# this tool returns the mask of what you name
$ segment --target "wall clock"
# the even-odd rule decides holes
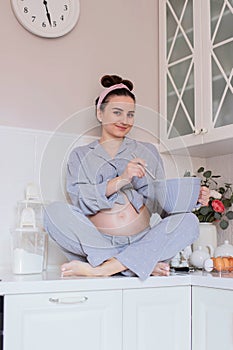
[[[16,17],[22,26],[32,33],[42,37],[53,38],[62,36],[66,34],[72,30],[76,24],[78,20],[80,12],[80,4],[79,0],[11,0],[12,9]]]

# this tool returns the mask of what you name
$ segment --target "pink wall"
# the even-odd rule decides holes
[[[10,0],[1,0],[0,19],[1,26],[0,37],[1,50],[0,56],[0,125],[12,126],[37,129],[53,130],[68,117],[79,110],[93,105],[93,101],[100,91],[99,79],[103,74],[112,73],[121,75],[134,81],[138,103],[147,107],[158,110],[158,0],[117,0],[80,0],[81,6],[81,12],[79,22],[73,31],[66,36],[56,39],[47,39],[38,37],[25,30],[17,21],[11,9]]]

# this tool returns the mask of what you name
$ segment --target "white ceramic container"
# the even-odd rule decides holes
[[[225,239],[224,244],[223,244],[217,247],[214,252],[214,257],[222,257],[220,256],[224,257],[233,256],[233,245],[231,245],[227,239],[226,241]]]
[[[203,247],[199,246],[198,245],[198,249],[193,252],[190,257],[190,262],[193,266],[199,268],[197,269],[202,269],[204,265],[205,260],[209,259],[210,258],[210,254],[208,254],[204,249],[203,251]]]

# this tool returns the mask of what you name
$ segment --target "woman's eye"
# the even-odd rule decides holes
[[[134,117],[134,113],[129,113],[126,115],[130,118],[133,118]]]
[[[118,116],[122,115],[121,114],[121,112],[119,111],[114,111],[113,113]]]

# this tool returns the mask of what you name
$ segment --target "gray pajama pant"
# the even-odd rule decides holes
[[[70,260],[77,259],[75,260],[87,261],[94,267],[113,257],[114,257],[129,269],[122,273],[129,276],[137,275],[140,279],[144,280],[150,276],[155,266],[158,262],[170,259],[187,246],[193,243],[197,238],[199,234],[199,223],[197,217],[191,213],[184,213],[169,216],[161,220],[158,224],[132,236],[114,236],[100,233],[88,218],[80,212],[77,207],[61,202],[56,202],[51,204],[46,208],[44,218],[44,227],[54,241],[59,245],[66,256]]]

